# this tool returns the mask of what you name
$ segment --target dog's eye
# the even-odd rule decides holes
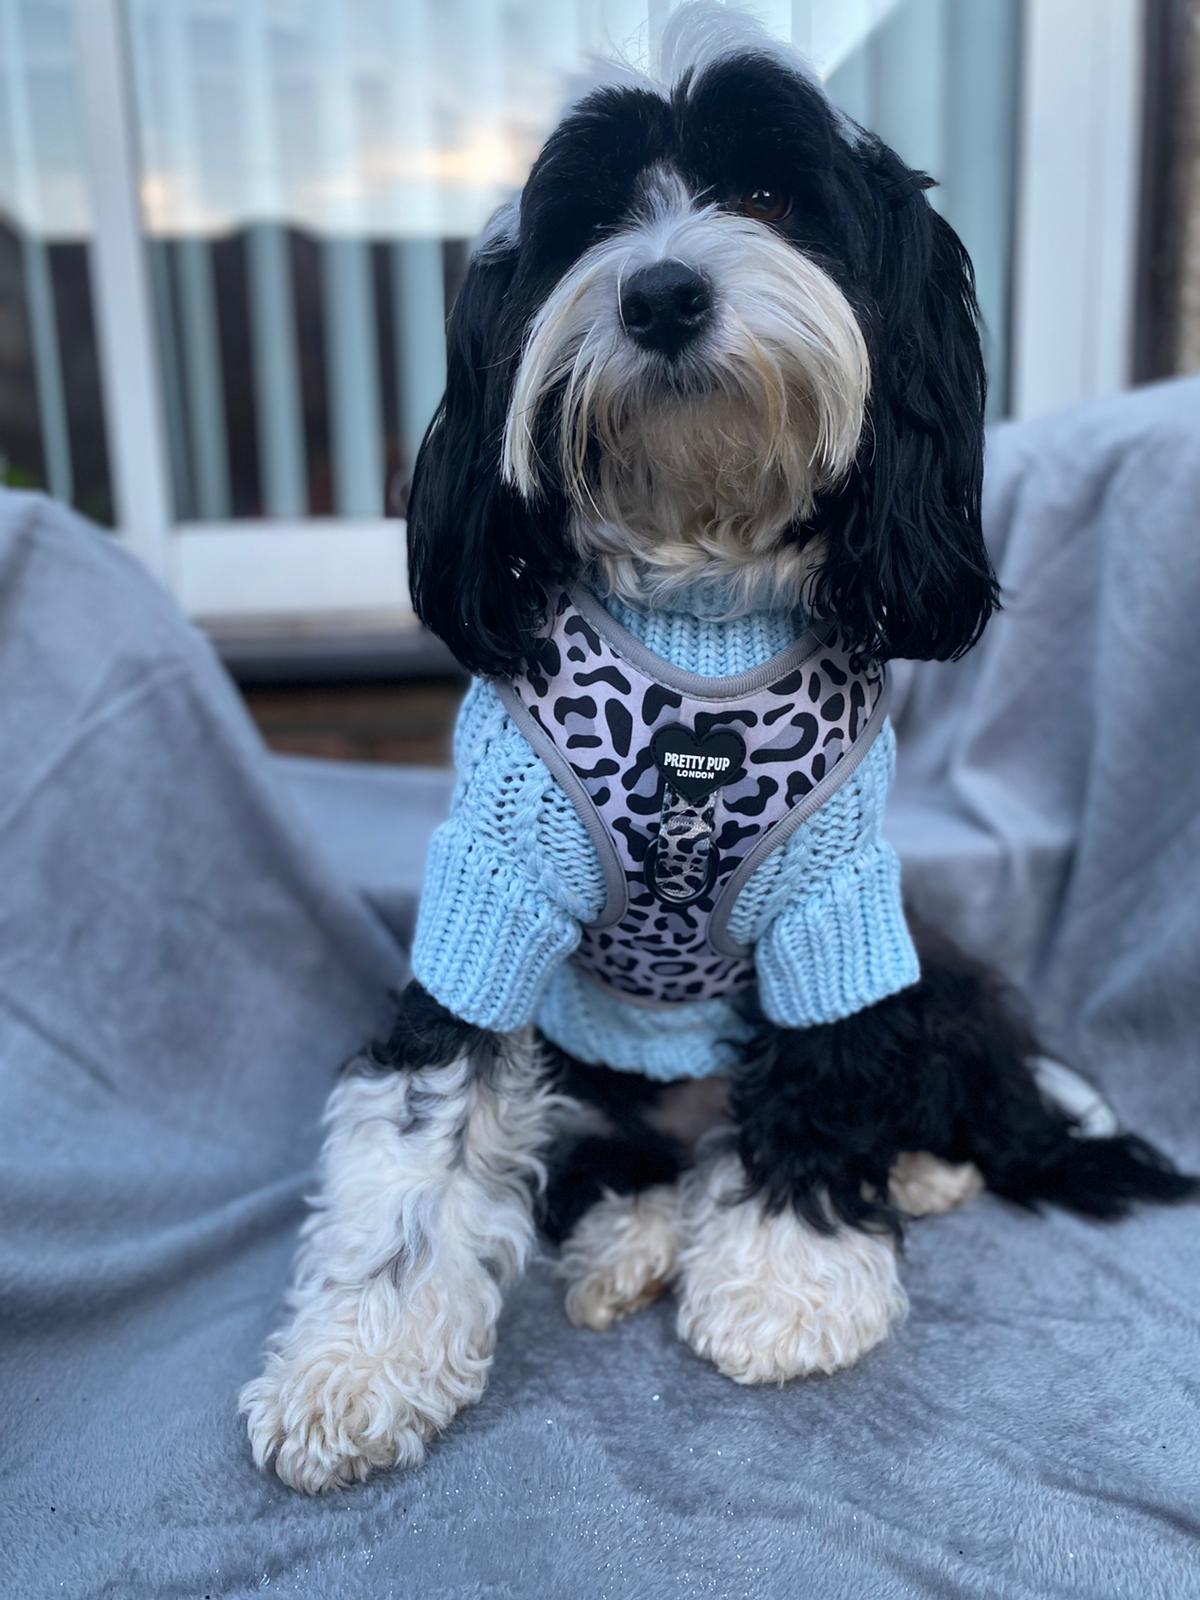
[[[774,223],[783,220],[791,210],[791,197],[782,190],[765,187],[758,187],[744,193],[741,197],[738,208],[746,216],[765,223]]]

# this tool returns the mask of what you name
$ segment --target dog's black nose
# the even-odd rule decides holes
[[[620,306],[624,328],[639,346],[670,356],[676,356],[707,324],[711,317],[713,298],[709,282],[700,273],[677,261],[663,260],[639,269],[624,282],[621,289]]]

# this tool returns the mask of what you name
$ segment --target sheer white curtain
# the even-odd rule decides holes
[[[330,479],[328,510],[348,518],[378,517],[387,507],[388,480],[405,474],[443,381],[442,322],[465,242],[516,185],[590,56],[613,51],[645,61],[674,5],[662,0],[128,0],[143,157],[142,194],[151,254],[175,492],[181,517],[221,520],[237,510],[290,519],[314,509],[317,479]],[[807,52],[841,104],[943,183],[938,202],[961,229],[977,261],[999,407],[1005,391],[1018,0],[771,0],[757,8],[765,24]],[[315,376],[300,359],[293,233],[317,240],[322,359]],[[219,275],[215,246],[233,236],[245,240],[244,282]],[[228,297],[247,300],[245,374],[228,371],[242,317]],[[238,426],[235,375],[253,386],[252,419]],[[239,426],[255,435],[252,463]]]
[[[155,318],[157,373],[176,520],[219,523],[247,515],[291,523],[322,512],[353,521],[380,517],[405,477],[443,380],[442,324],[468,242],[494,207],[516,187],[565,98],[586,78],[588,58],[615,52],[645,62],[677,0],[125,0],[140,159],[138,186]],[[988,329],[995,409],[1005,409],[1019,0],[759,0],[761,20],[808,54],[840,103],[940,181],[937,202],[959,227],[975,259]],[[0,0],[0,212],[19,242],[13,293],[21,302],[33,393],[0,401],[33,417],[46,485],[64,500],[78,495],[79,426],[71,427],[63,292],[54,285],[50,250],[89,237],[90,209],[78,108],[80,72],[72,41],[71,0]]]

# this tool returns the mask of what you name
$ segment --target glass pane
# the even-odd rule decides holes
[[[875,28],[822,63],[832,98],[855,119],[881,136],[911,165],[930,174],[939,186],[930,193],[931,202],[953,223],[974,260],[990,377],[989,414],[994,417],[1008,413],[1011,250],[1012,252],[1020,0],[905,0],[886,8]],[[818,0],[811,0],[810,12],[823,10]]]
[[[88,261],[91,226],[79,115],[79,73],[74,44],[70,0],[0,0],[0,482],[43,489],[110,526],[113,512]]]
[[[652,0],[128,0],[143,161],[142,196],[160,344],[176,509],[180,518],[375,516],[402,509],[413,454],[443,384],[443,316],[462,274],[469,243],[492,210],[518,186],[540,142],[595,53],[643,54],[673,6]],[[757,8],[767,24],[808,52],[838,101],[944,183],[938,199],[975,254],[990,334],[994,408],[1003,412],[1006,387],[1017,0],[776,0]]]

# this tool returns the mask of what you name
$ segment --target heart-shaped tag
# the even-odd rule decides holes
[[[676,724],[658,730],[652,738],[651,751],[655,764],[674,790],[689,801],[702,802],[717,788],[741,777],[745,758],[745,744],[737,733],[729,729],[715,730],[700,738],[688,727]]]

